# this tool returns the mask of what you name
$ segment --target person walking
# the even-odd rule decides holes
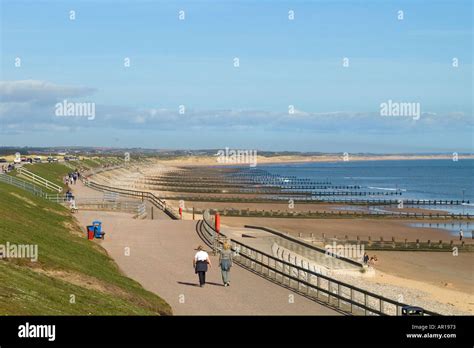
[[[463,231],[461,227],[459,234],[459,240],[462,241],[463,237]]]
[[[225,287],[231,286],[230,285],[230,270],[232,266],[232,253],[231,246],[229,242],[225,242],[223,246],[223,250],[220,253],[219,261],[219,265],[221,269],[222,279]]]
[[[202,246],[201,245],[196,248],[197,252],[193,260],[193,266],[195,270],[195,274],[196,272],[198,274],[200,287],[203,287],[205,284],[206,273],[208,269],[208,264],[210,268],[211,267],[212,267],[209,257],[208,253],[204,251]]]
[[[363,258],[363,263],[366,265],[368,265],[369,260],[369,256],[365,251]]]

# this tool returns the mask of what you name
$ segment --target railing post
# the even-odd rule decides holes
[[[317,286],[316,297],[319,301],[319,296],[320,282],[320,278],[321,277],[317,276]]]
[[[350,301],[351,299],[350,306],[350,310],[352,314],[353,312],[353,290],[354,289],[350,288]]]
[[[367,295],[368,294],[364,293],[364,306],[365,316],[367,316]]]
[[[337,292],[338,298],[337,296],[338,304],[338,308],[340,308],[340,295],[341,297],[340,292],[340,285],[341,284],[337,283]]]

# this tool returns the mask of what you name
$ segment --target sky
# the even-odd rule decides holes
[[[0,146],[98,146],[196,149],[225,147],[242,149],[388,153],[407,152],[473,152],[472,1],[455,0],[361,1],[99,1],[0,0],[1,39],[0,84]],[[94,110],[94,116],[84,115],[75,107],[69,117],[58,112],[58,103],[72,107],[84,102]],[[392,107],[412,105],[401,115],[381,113],[383,103]]]

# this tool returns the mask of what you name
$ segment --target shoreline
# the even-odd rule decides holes
[[[271,157],[257,156],[256,165],[257,167],[261,165],[290,164],[321,163],[356,162],[398,161],[407,160],[452,160],[454,156],[444,155],[391,155],[369,156],[351,156],[349,153],[349,161],[344,161],[343,156],[277,156]],[[191,167],[208,166],[228,167],[237,166],[251,166],[247,163],[219,163],[216,158],[209,156],[184,156],[180,158],[170,159],[156,158],[157,163],[161,163],[165,165],[169,164],[175,166]],[[474,159],[474,155],[459,156],[458,160],[470,160]]]
[[[367,281],[367,286],[379,289],[382,292],[389,288],[393,290],[393,294],[403,290],[419,299],[419,304],[432,303],[430,310],[436,311],[436,301],[445,314],[471,314],[474,310],[474,296],[468,291],[474,284],[471,266],[474,254],[470,252],[461,252],[457,258],[449,251],[406,251],[374,250],[366,249],[370,255],[378,255],[379,260],[376,266],[377,276]],[[410,223],[419,223],[419,220],[375,219],[354,218],[340,219],[323,218],[319,219],[292,218],[250,217],[222,216],[221,226],[243,232],[245,224],[264,226],[286,232],[295,237],[306,239],[314,235],[317,239],[324,233],[327,238],[333,238],[343,243],[347,235],[352,242],[358,238],[362,241],[367,241],[370,235],[372,241],[382,240],[389,242],[394,238],[398,243],[406,239],[412,242],[418,239],[422,242],[430,241],[436,243],[441,239],[446,246],[452,239],[457,246],[457,236],[442,228],[435,228],[438,222],[442,224],[452,222],[444,220],[429,220],[433,227],[412,227]],[[214,171],[205,169],[208,164],[202,161],[196,165],[195,158],[190,157],[184,161],[163,161],[155,159],[154,163],[142,169],[141,175],[160,176],[167,173],[184,169],[190,176],[184,176],[186,182],[198,185],[192,178],[208,177],[218,184],[220,173],[228,171],[225,164],[214,163],[213,167],[223,166]],[[226,207],[275,209],[284,209],[286,204],[272,204],[271,208],[268,203],[240,203],[187,201],[185,207],[198,206],[204,208]],[[324,204],[314,207],[310,205],[297,205],[296,210],[305,210],[311,208],[328,209],[337,207],[341,204]],[[161,196],[166,192],[172,195],[179,195],[180,191],[166,191],[146,189]],[[179,201],[168,197],[166,202],[177,209]],[[184,220],[192,220],[192,214],[186,209],[183,213]],[[472,245],[474,241],[466,232],[466,243]],[[205,193],[189,193],[189,195],[210,195]],[[440,158],[425,157],[424,159],[446,159],[446,157]],[[404,208],[412,210],[421,211],[421,208]],[[174,180],[179,183],[181,178],[177,175]],[[202,218],[197,214],[196,219]],[[366,157],[359,160],[368,160]],[[354,279],[354,284],[359,280]],[[320,157],[319,162],[323,161]]]

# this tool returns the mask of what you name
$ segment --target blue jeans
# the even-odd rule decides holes
[[[230,270],[226,271],[225,271],[221,269],[222,279],[224,284],[228,283],[230,280]]]

